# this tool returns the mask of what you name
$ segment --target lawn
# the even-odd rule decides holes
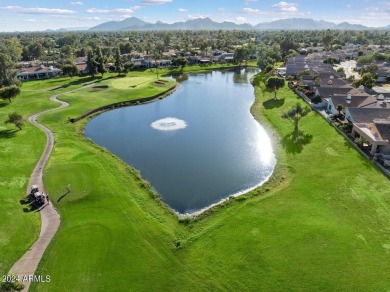
[[[303,118],[300,124],[302,139],[297,143],[290,138],[294,127],[280,116],[300,99],[287,88],[280,89],[277,101],[272,100],[273,94],[263,91],[261,81],[255,89],[256,101],[252,108],[252,114],[265,125],[273,139],[278,162],[274,175],[263,187],[210,211],[199,219],[179,222],[157,198],[137,173],[107,151],[95,145],[80,135],[85,120],[72,124],[66,122],[68,117],[77,116],[96,106],[128,98],[139,98],[153,92],[152,88],[138,91],[137,87],[126,90],[112,87],[112,79],[107,79],[100,82],[109,86],[106,90],[92,92],[89,88],[58,96],[71,104],[69,108],[47,114],[40,119],[53,130],[56,136],[55,149],[44,174],[45,186],[61,215],[61,227],[41,261],[37,273],[51,276],[52,282],[31,285],[31,291],[125,291],[176,290],[187,291],[216,290],[277,290],[330,290],[378,291],[388,290],[390,286],[390,262],[388,258],[390,250],[390,186],[388,180],[373,165],[358,154],[327,122],[314,112]],[[28,226],[36,226],[36,215],[30,213],[24,214],[20,205],[8,204],[17,219],[28,216]],[[23,131],[32,136],[34,129],[28,127],[14,137],[0,140],[10,143],[10,157],[17,157],[17,140]],[[22,109],[23,99],[18,96],[14,103],[5,108],[33,111],[39,108]],[[40,107],[51,106],[41,100],[41,94],[30,95],[32,101],[41,101]],[[10,239],[9,250],[22,242],[15,235]],[[136,72],[132,77],[151,77],[150,73]],[[9,256],[4,269],[9,268],[15,256]],[[16,202],[22,197],[23,186],[19,192],[15,192]],[[67,184],[71,184],[71,192],[63,198]],[[28,177],[28,166],[22,163],[23,168]],[[8,225],[14,221],[7,216]]]
[[[130,78],[119,78],[113,81],[112,82],[111,84],[114,88],[119,89],[126,89],[135,88],[139,86],[145,85],[145,84],[150,82],[153,78],[151,77],[132,77]]]

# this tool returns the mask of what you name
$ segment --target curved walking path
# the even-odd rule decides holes
[[[57,231],[60,224],[60,216],[54,207],[51,202],[46,202],[39,210],[41,217],[41,230],[38,239],[30,248],[12,267],[10,271],[16,275],[20,276],[20,280],[25,286],[24,291],[28,291],[31,281],[21,281],[28,279],[29,275],[33,275],[43,255],[43,254],[51,240]],[[61,106],[53,109],[51,109],[35,114],[29,118],[29,122],[43,130],[46,134],[47,140],[45,149],[40,159],[34,169],[30,178],[27,188],[27,192],[29,195],[32,185],[38,185],[38,187],[41,192],[45,192],[42,178],[44,167],[48,160],[54,145],[54,135],[50,130],[36,121],[37,117],[45,113],[67,107],[68,103],[58,100],[56,94],[50,98],[50,100],[61,103]]]

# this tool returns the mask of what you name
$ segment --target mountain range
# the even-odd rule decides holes
[[[246,24],[237,24],[233,22],[225,21],[221,23],[213,21],[209,18],[200,18],[184,21],[186,22],[177,22],[170,24],[159,21],[152,23],[146,22],[135,17],[131,17],[120,21],[111,21],[100,24],[89,29],[91,31],[120,31],[143,30],[220,30],[218,29],[227,30],[310,30],[324,30],[328,29],[351,30],[363,30],[386,29],[390,29],[390,25],[375,28],[362,25],[352,24],[345,22],[338,24],[322,20],[317,20],[305,18],[293,18],[276,20],[276,21],[260,23],[256,25]]]

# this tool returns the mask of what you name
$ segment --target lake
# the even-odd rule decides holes
[[[166,98],[147,104],[117,109],[100,114],[91,120],[85,128],[85,135],[98,144],[108,149],[134,168],[140,171],[143,178],[149,181],[164,202],[179,213],[191,213],[201,210],[230,196],[245,192],[265,182],[272,174],[276,161],[269,137],[265,131],[250,113],[250,108],[254,101],[254,89],[248,80],[256,73],[251,69],[244,69],[237,71],[214,71],[175,77],[181,84],[178,90]]]

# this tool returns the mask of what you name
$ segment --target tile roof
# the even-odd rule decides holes
[[[390,140],[390,123],[375,122],[375,125],[378,131],[379,135],[382,140]]]
[[[355,123],[365,123],[372,122],[376,119],[385,119],[390,121],[390,108],[356,108],[348,107],[348,109],[352,118]]]

